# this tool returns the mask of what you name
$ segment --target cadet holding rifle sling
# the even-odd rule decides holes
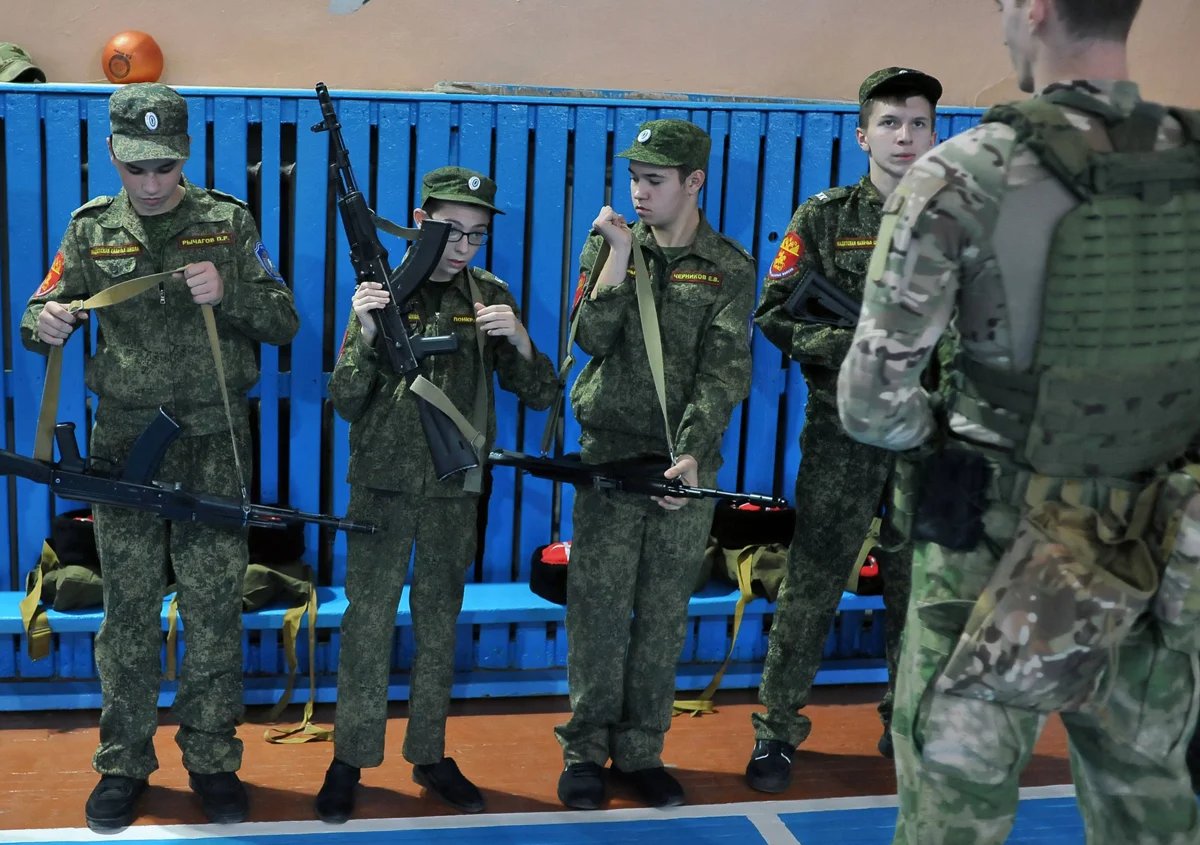
[[[893,459],[888,453],[854,442],[844,433],[836,412],[836,375],[854,334],[867,266],[886,199],[908,168],[935,143],[934,109],[942,88],[936,79],[916,70],[887,68],[869,75],[860,88],[859,146],[869,155],[869,172],[856,185],[828,189],[811,198],[796,210],[766,279],[755,320],[767,338],[801,366],[809,393],[800,440],[802,460],[795,487],[796,522],[785,574],[774,615],[759,696],[767,712],[752,714],[756,743],[745,773],[750,787],[766,792],[781,792],[790,785],[795,747],[807,738],[812,723],[801,711],[807,702],[833,616],[888,484]],[[911,552],[877,552],[884,579],[889,680],[893,675],[908,594]],[[891,757],[890,723],[892,683],[879,708],[884,727],[878,750]]]
[[[335,411],[350,422],[349,512],[386,529],[386,542],[372,542],[384,534],[348,537],[346,592],[349,605],[342,620],[334,756],[314,805],[319,819],[335,824],[352,816],[361,769],[383,763],[389,667],[398,605],[414,543],[416,551],[410,599],[415,647],[410,679],[409,718],[402,754],[413,766],[413,779],[459,811],[478,812],[484,808],[484,797],[445,753],[445,729],[453,677],[456,624],[468,569],[475,559],[480,476],[474,466],[496,433],[492,377],[535,409],[549,407],[558,385],[551,361],[535,349],[505,282],[469,264],[489,236],[497,188],[487,176],[461,167],[441,167],[421,179],[421,206],[412,213],[420,232],[437,231],[440,245],[431,264],[414,284],[386,284],[392,274],[363,200],[354,225],[362,232],[356,268],[360,273],[343,344],[328,387]],[[429,420],[445,413],[414,393],[417,372],[450,403],[450,413],[461,407],[481,436],[460,461],[443,461],[465,450],[455,442],[460,432]],[[362,255],[383,253],[369,275],[360,271]],[[422,235],[399,270],[401,278],[423,246]],[[381,229],[400,232],[399,227],[376,220]],[[421,359],[430,346],[437,354]]]

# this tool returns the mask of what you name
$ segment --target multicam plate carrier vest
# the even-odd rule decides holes
[[[1076,201],[1064,214],[1050,202],[1021,209],[1031,218],[1022,231],[1048,234],[1042,323],[1030,371],[1009,373],[968,360],[960,361],[965,385],[953,409],[1013,442],[1012,460],[1043,475],[1065,477],[1133,475],[1183,455],[1200,419],[1200,206],[1200,113],[1172,109],[1185,130],[1186,144],[1174,150],[1153,150],[1165,109],[1142,101],[1129,116],[1099,111],[1104,104],[1075,92],[1059,91],[1018,104],[994,107],[983,120],[1008,123]],[[1115,148],[1110,153],[1092,149],[1059,106],[1100,113]]]

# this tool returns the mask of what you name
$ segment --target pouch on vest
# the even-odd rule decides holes
[[[931,541],[953,551],[970,551],[977,547],[983,536],[983,515],[986,508],[985,496],[990,479],[990,470],[986,458],[980,453],[970,450],[946,446],[927,459],[920,468],[920,485],[912,515],[911,534],[913,540]]]
[[[1118,531],[1094,509],[1046,501],[1023,516],[1011,546],[1004,554],[967,620],[966,626],[935,685],[937,691],[1043,712],[1076,710],[1106,694],[1103,688],[1119,645],[1149,608],[1159,583],[1159,569],[1143,537],[1147,521],[1134,516],[1130,528]]]
[[[1165,563],[1158,593],[1155,597],[1152,610],[1168,647],[1187,653],[1200,652],[1200,483],[1196,480],[1200,472],[1200,465],[1191,465],[1187,470],[1173,473],[1164,480],[1157,505],[1155,521],[1156,535],[1162,537],[1161,554]]]

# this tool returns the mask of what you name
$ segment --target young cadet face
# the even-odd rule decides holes
[[[486,236],[492,219],[492,211],[483,207],[465,203],[439,202],[432,214],[418,207],[414,212],[414,218],[419,225],[428,218],[449,223],[452,228],[450,236],[459,240],[448,240],[437,267],[430,277],[434,281],[448,281],[469,265],[483,243],[471,244],[472,239],[479,240],[480,236]]]
[[[678,168],[653,165],[635,161],[629,163],[631,197],[638,217],[645,224],[652,227],[670,227],[695,205],[695,199],[703,182],[703,171],[694,171],[681,181]]]
[[[932,116],[932,104],[922,95],[912,95],[901,101],[880,100],[872,106],[867,126],[857,128],[857,138],[860,146],[876,166],[895,179],[900,179],[916,160],[935,145],[936,139]]]
[[[141,216],[153,216],[172,211],[182,199],[181,176],[184,159],[161,159],[133,162],[119,162],[114,157],[113,162],[125,190],[136,213]]]

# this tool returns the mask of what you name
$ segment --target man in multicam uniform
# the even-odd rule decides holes
[[[893,450],[914,450],[930,478],[920,491],[935,504],[916,508],[912,597],[899,670],[894,721],[900,810],[896,843],[1002,843],[1012,826],[1019,779],[1049,710],[1057,708],[1068,731],[1077,795],[1090,843],[1194,843],[1200,840],[1200,822],[1184,759],[1195,716],[1197,691],[1197,501],[1191,475],[1165,472],[1187,454],[1200,420],[1200,332],[1193,317],[1200,302],[1200,116],[1147,104],[1127,76],[1125,43],[1139,0],[1001,0],[1005,36],[1021,86],[1038,97],[991,113],[982,125],[941,145],[912,168],[889,202],[871,265],[859,327],[839,378],[838,405],[846,429],[857,439]],[[961,335],[957,397],[945,408],[918,385],[920,371],[951,322]],[[975,498],[953,521],[940,518]]]
[[[245,479],[238,479],[229,429],[199,304],[213,305],[224,360],[226,387],[235,400],[233,418],[241,459],[250,459],[250,430],[245,393],[259,377],[254,351],[261,341],[278,345],[290,341],[300,325],[291,294],[272,264],[246,204],[221,192],[194,187],[181,176],[190,149],[186,101],[166,85],[145,83],[122,86],[110,97],[110,156],[124,187],[119,195],[98,197],[75,211],[49,274],[31,299],[20,326],[25,347],[46,354],[49,345],[62,345],[87,312],[70,313],[66,305],[132,278],[183,268],[172,280],[101,312],[98,346],[87,364],[87,384],[99,397],[90,447],[91,459],[123,464],[135,439],[163,407],[181,424],[182,434],[165,452],[159,477],[210,494],[237,495]],[[94,509],[98,550],[103,568],[105,617],[96,640],[95,655],[103,694],[99,745],[92,764],[102,778],[87,801],[86,818],[91,829],[110,832],[133,822],[137,800],[157,765],[154,749],[162,641],[160,619],[168,553],[175,572],[180,610],[186,624],[187,656],[173,709],[181,724],[175,738],[207,816],[216,823],[244,820],[248,798],[237,774],[243,749],[234,729],[242,714],[241,596],[248,556],[246,531],[191,523],[167,524],[147,512],[97,505]]]
[[[847,438],[836,415],[836,375],[853,335],[854,329],[795,319],[784,304],[808,274],[819,274],[857,300],[862,296],[865,273],[882,214],[883,203],[909,167],[935,144],[934,111],[942,89],[936,78],[915,70],[893,67],[871,73],[860,86],[859,144],[869,157],[869,170],[856,185],[833,188],[815,195],[796,210],[767,277],[755,320],[768,339],[800,364],[809,394],[800,438],[802,459],[795,485],[796,524],[771,629],[758,698],[768,711],[752,714],[756,742],[745,772],[750,787],[765,792],[782,792],[791,783],[793,751],[810,734],[811,720],[801,712],[808,700],[830,626],[857,555],[890,478],[892,462],[889,454]],[[885,728],[879,743],[880,752],[891,757],[890,723],[895,664],[907,601],[911,553],[905,544],[899,551],[876,551],[884,578],[889,688],[878,708]]]
[[[352,813],[361,769],[382,764],[387,714],[387,690],[397,611],[414,543],[416,550],[410,601],[415,642],[404,756],[413,766],[413,779],[459,810],[478,813],[485,807],[482,795],[443,751],[453,677],[456,626],[467,573],[475,558],[479,487],[456,474],[439,481],[418,416],[418,406],[403,377],[391,371],[376,344],[377,333],[371,313],[388,303],[388,292],[377,282],[357,286],[344,343],[330,379],[329,391],[335,410],[350,423],[349,514],[385,529],[375,534],[349,536],[346,587],[349,605],[342,621],[334,757],[316,801],[317,816],[330,823],[345,822]],[[413,211],[418,226],[429,218],[446,222],[453,228],[438,265],[410,302],[427,335],[455,334],[458,350],[425,358],[423,372],[465,415],[472,416],[478,382],[487,386],[483,397],[487,443],[495,434],[493,376],[533,408],[546,408],[559,388],[552,362],[534,347],[506,283],[470,262],[487,239],[495,207],[496,182],[464,167],[444,167],[428,172],[422,180],[421,207]]]
[[[619,155],[629,160],[631,195],[640,221],[631,228],[609,207],[602,208],[581,257],[577,343],[592,356],[572,389],[571,400],[581,427],[582,460],[602,462],[668,452],[664,424],[652,378],[634,291],[633,249],[640,249],[647,262],[661,336],[668,423],[674,435],[678,460],[664,475],[712,485],[721,461],[720,444],[732,411],[748,394],[750,369],[748,330],[754,292],[754,263],[744,249],[711,227],[696,204],[706,174],[711,140],[701,128],[682,120],[652,120],[641,125],[635,143]],[[661,753],[671,718],[676,666],[685,637],[688,601],[700,570],[713,511],[711,500],[653,499],[580,488],[576,493],[567,610],[570,721],[556,730],[566,764],[558,785],[558,797],[569,807],[594,810],[604,801],[603,765],[609,760],[650,806],[682,804],[683,788],[662,766]],[[601,244],[606,244],[608,257],[600,263]]]

